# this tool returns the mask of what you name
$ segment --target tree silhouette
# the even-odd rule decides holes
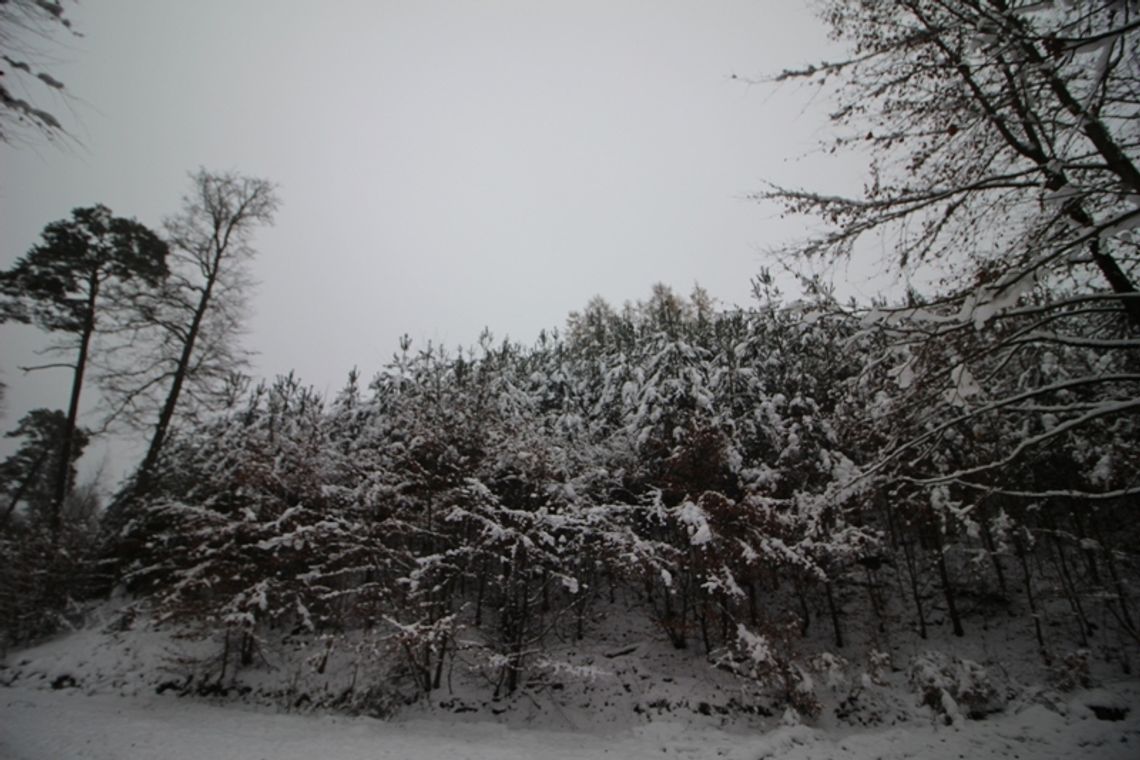
[[[61,526],[61,508],[70,484],[70,467],[82,388],[93,337],[102,313],[122,306],[122,285],[134,281],[156,286],[166,275],[167,245],[155,233],[134,220],[116,217],[103,204],[74,210],[70,219],[50,223],[42,232],[42,242],[0,276],[0,319],[31,324],[50,332],[63,333],[72,337],[53,348],[58,352],[74,351],[74,363],[47,364],[33,369],[67,367],[74,371],[65,426],[61,434],[49,521],[51,533],[57,540]]]
[[[158,351],[152,352],[154,373],[164,381],[159,384],[146,380],[151,386],[164,385],[166,389],[137,480],[137,489],[145,490],[148,473],[153,469],[167,439],[176,412],[190,390],[200,397],[216,396],[226,388],[242,364],[242,354],[235,345],[250,285],[247,263],[255,255],[251,238],[257,225],[271,223],[278,203],[273,184],[265,180],[228,173],[211,173],[201,169],[191,176],[192,190],[184,199],[182,212],[165,222],[171,246],[172,272],[166,286],[148,307],[143,329],[153,328]]]
[[[6,504],[0,510],[0,528],[7,525],[21,502],[26,504],[29,519],[40,522],[51,513],[54,496],[54,474],[60,470],[55,458],[61,453],[61,441],[66,427],[67,417],[61,410],[34,409],[21,418],[16,428],[8,433],[5,437],[25,439],[17,451],[0,464],[0,483],[4,484]],[[73,432],[72,437],[69,479],[74,479],[75,463],[81,455],[89,440],[88,432],[80,428]]]

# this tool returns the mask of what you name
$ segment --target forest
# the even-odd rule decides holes
[[[922,704],[951,721],[1001,712],[1010,695],[965,653],[973,639],[999,625],[1024,644],[1042,681],[1063,692],[1091,685],[1096,670],[1131,676],[1140,658],[1140,293],[1140,174],[1138,9],[1134,2],[1030,3],[1013,0],[830,0],[820,14],[851,57],[782,72],[761,83],[817,87],[833,100],[828,151],[865,155],[870,166],[861,196],[841,197],[772,184],[755,193],[756,202],[811,221],[811,236],[782,245],[772,269],[754,273],[752,304],[728,310],[700,287],[685,294],[663,284],[618,307],[596,298],[527,345],[485,334],[467,349],[402,340],[382,367],[348,372],[341,390],[324,396],[294,374],[259,380],[246,375],[240,325],[252,296],[256,230],[271,223],[280,203],[273,182],[232,172],[195,171],[181,208],[156,232],[96,204],[45,227],[41,242],[0,276],[2,320],[36,326],[56,340],[53,356],[73,374],[68,407],[29,411],[9,434],[20,446],[0,467],[0,627],[11,653],[83,623],[92,609],[117,599],[116,630],[153,625],[203,643],[182,692],[222,696],[291,646],[299,653],[280,673],[324,673],[331,656],[344,658],[352,678],[309,703],[385,716],[448,692],[455,672],[470,673],[480,699],[504,702],[597,676],[565,652],[614,646],[607,627],[616,615],[642,618],[661,645],[754,692],[757,705],[813,720],[827,709],[827,675],[838,668],[866,672],[867,683],[903,670]],[[75,475],[83,449],[109,429],[133,431],[146,454],[106,499]],[[822,270],[878,250],[908,285],[896,300],[842,301]],[[891,647],[901,639],[937,642],[945,653],[892,662]],[[81,425],[81,393],[99,397],[100,426]],[[772,272],[797,272],[801,292],[785,296]]]

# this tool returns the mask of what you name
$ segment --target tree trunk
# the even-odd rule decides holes
[[[809,631],[811,620],[811,614],[806,595],[800,581],[794,578],[793,582],[799,603],[801,614],[801,621],[800,632],[801,638],[806,638]]]
[[[88,278],[88,296],[79,350],[75,365],[67,417],[60,449],[60,459],[57,466],[49,525],[53,547],[58,547],[62,528],[62,517],[63,505],[70,488],[71,462],[81,394],[90,342],[95,326],[95,306],[99,288],[98,276],[93,274]]]
[[[479,567],[475,608],[473,624],[477,628],[482,625],[482,617],[484,596],[486,584],[486,559],[481,557],[479,561]]]
[[[218,274],[217,258],[209,273],[208,280],[193,314],[192,321],[181,351],[169,392],[163,406],[146,454],[138,473],[135,490],[137,494],[143,494],[149,489],[151,475],[167,436],[191,362],[196,344],[206,312],[210,305],[212,293]]]
[[[1040,614],[1037,607],[1033,591],[1030,568],[1027,557],[1027,550],[1023,541],[1019,537],[1015,542],[1015,548],[1022,567],[1026,596],[1032,618],[1034,623],[1036,639],[1041,653],[1046,665],[1050,665],[1051,661],[1046,648]]]
[[[953,632],[956,637],[964,637],[964,632],[956,603],[953,587],[951,583],[947,566],[945,560],[945,552],[941,545],[937,548],[939,553],[938,561],[939,573],[953,628]]]
[[[982,536],[988,553],[994,568],[999,588],[1003,598],[1007,597],[1008,593],[1006,580],[1004,570],[1001,563],[1001,558],[997,552],[991,529],[988,521],[983,518],[980,522],[982,529]]]
[[[1129,606],[1125,588],[1117,568],[1112,549],[1106,542],[1098,520],[1094,519],[1093,526],[1105,557],[1105,563],[1117,597],[1119,601],[1121,621],[1130,637],[1140,644],[1140,632],[1134,622]]]
[[[912,594],[916,607],[919,625],[920,638],[927,640],[927,629],[921,595],[919,587],[915,556],[912,544],[907,540],[902,543]]]
[[[883,603],[880,598],[879,589],[879,585],[876,573],[869,567],[864,568],[867,581],[867,586],[869,599],[871,603],[873,612],[878,622],[877,629],[879,633],[885,633],[886,629],[886,625],[883,610]]]
[[[756,585],[754,580],[750,578],[747,583],[748,606],[749,612],[749,620],[752,626],[758,625],[758,606],[756,589]]]
[[[1069,570],[1068,562],[1055,525],[1050,524],[1050,532],[1053,546],[1062,582],[1062,587],[1065,592],[1072,610],[1077,621],[1080,635],[1081,646],[1087,648],[1092,631],[1082,605],[1075,583]]]
[[[837,607],[834,598],[833,585],[830,580],[825,584],[826,596],[835,638],[836,647],[840,649],[844,648],[844,641]]]
[[[703,598],[700,603],[700,610],[699,612],[701,633],[706,655],[711,653],[712,649],[708,623],[710,614],[707,598]]]
[[[445,635],[440,642],[440,649],[433,679],[430,685],[431,689],[439,689],[441,685],[442,675],[448,642],[448,639]]]

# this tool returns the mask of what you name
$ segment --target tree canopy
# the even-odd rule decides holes
[[[71,218],[49,224],[42,233],[42,241],[0,276],[0,317],[33,324],[48,331],[69,334],[74,338],[54,347],[55,352],[75,352],[74,363],[62,365],[72,368],[73,379],[65,426],[60,437],[61,452],[57,460],[51,527],[53,535],[60,535],[62,506],[70,486],[71,457],[91,343],[103,313],[126,307],[122,288],[137,281],[153,288],[166,277],[167,244],[154,233],[134,220],[114,216],[106,206],[74,209]]]

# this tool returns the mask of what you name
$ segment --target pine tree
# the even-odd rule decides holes
[[[136,221],[113,216],[109,209],[102,205],[74,210],[71,219],[49,224],[42,233],[43,241],[0,276],[0,292],[3,296],[2,318],[33,324],[47,331],[73,336],[53,350],[75,353],[74,362],[43,366],[72,368],[73,378],[65,426],[60,437],[60,454],[57,458],[49,526],[56,538],[61,530],[61,509],[70,487],[70,471],[82,391],[92,345],[101,321],[112,313],[126,308],[124,293],[127,286],[157,287],[167,276],[166,257],[169,248],[158,236]]]

